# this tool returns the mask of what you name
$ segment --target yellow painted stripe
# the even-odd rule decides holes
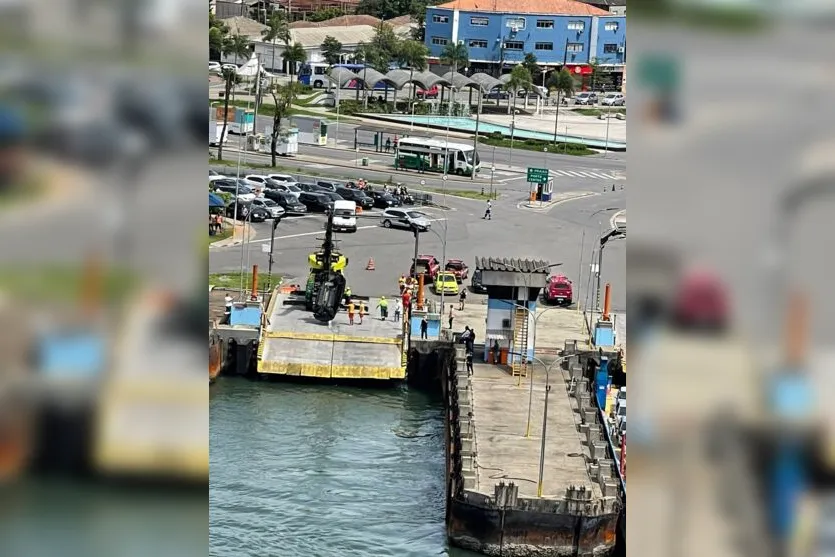
[[[174,452],[161,451],[156,448],[106,442],[105,446],[98,449],[95,454],[95,462],[99,468],[112,473],[148,473],[164,475],[180,475],[192,477],[199,479],[208,479],[209,471],[209,461],[208,448],[193,450],[181,450]]]
[[[354,343],[381,344],[385,344],[398,345],[402,344],[401,339],[394,337],[364,337],[345,335],[335,335],[324,333],[307,333],[285,332],[267,332],[265,336],[269,338],[318,341]]]
[[[366,379],[378,379],[385,380],[405,378],[405,370],[401,367],[386,367],[351,365],[339,365],[304,363],[279,362],[275,361],[262,361],[257,364],[259,373],[294,376],[327,378]]]

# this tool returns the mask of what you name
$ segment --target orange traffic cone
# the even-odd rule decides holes
[[[373,258],[369,258],[368,265],[367,263],[366,270],[372,271],[375,270],[375,266]]]

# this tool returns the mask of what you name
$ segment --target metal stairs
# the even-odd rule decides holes
[[[518,353],[513,355],[511,364],[512,376],[517,377],[527,377],[528,367],[527,355],[528,337],[528,311],[522,308],[516,308],[514,318],[514,332],[513,336],[514,342],[514,352]]]

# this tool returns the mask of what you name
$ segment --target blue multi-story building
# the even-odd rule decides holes
[[[620,83],[626,57],[626,18],[576,0],[456,0],[451,2],[427,8],[425,41],[430,53],[430,63],[438,61],[445,46],[452,42],[462,42],[467,46],[470,60],[469,73],[485,72],[498,76],[524,60],[526,53],[534,53],[539,65],[546,73],[564,66],[580,79],[592,72],[588,62],[595,59],[602,71],[611,72],[616,83]]]

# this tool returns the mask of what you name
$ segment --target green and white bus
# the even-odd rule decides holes
[[[480,160],[472,144],[455,143],[440,139],[418,138],[401,138],[398,143],[395,156],[395,167],[406,169],[419,169],[438,172],[446,172],[450,174],[469,175],[480,170]]]

